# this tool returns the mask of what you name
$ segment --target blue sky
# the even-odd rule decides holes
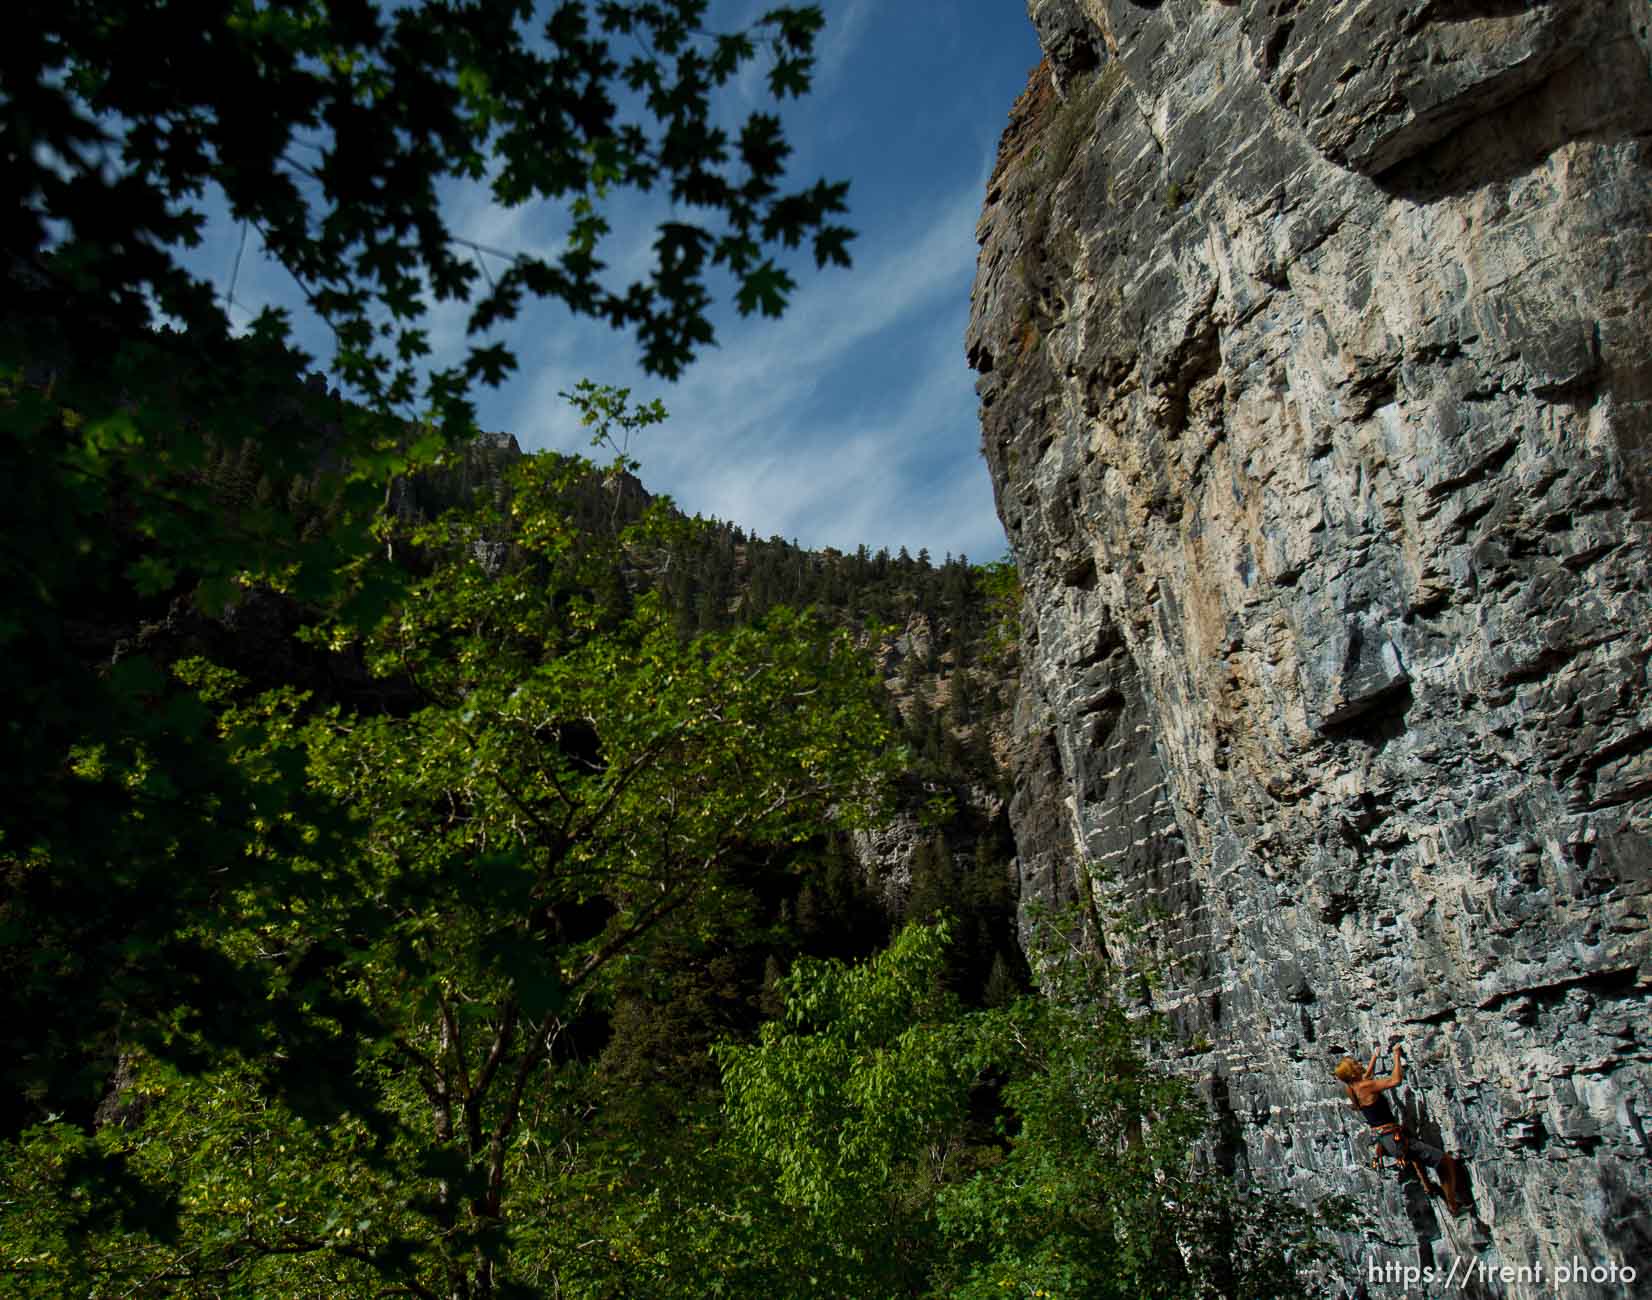
[[[974,377],[964,363],[963,340],[976,252],[974,232],[999,133],[1039,51],[1021,0],[824,0],[826,19],[812,95],[783,109],[794,183],[848,179],[854,269],[816,272],[806,253],[791,264],[800,286],[782,320],[742,319],[729,307],[713,316],[719,340],[673,385],[643,374],[630,337],[573,317],[557,304],[527,303],[519,320],[501,336],[518,355],[519,368],[501,387],[475,393],[482,428],[512,432],[525,448],[589,452],[588,436],[559,394],[583,378],[631,388],[635,399],[660,398],[672,417],[631,446],[649,490],[670,493],[682,508],[817,548],[867,546],[995,559],[1005,550],[978,441]],[[481,187],[445,196],[452,229],[486,246],[555,254],[563,221],[547,210],[496,208]],[[305,315],[284,272],[260,253],[254,232],[234,274],[237,320],[269,303],[290,307],[298,342],[324,363],[332,347]],[[622,194],[609,214],[615,229],[603,253],[617,277],[631,278],[647,265],[654,223],[670,214],[668,202]],[[192,265],[217,284],[229,286],[240,230],[217,221]],[[439,363],[458,360],[464,316],[448,308],[428,320]],[[750,22],[774,0],[713,0],[710,27],[720,30]],[[768,106],[760,67],[733,88],[728,121]]]

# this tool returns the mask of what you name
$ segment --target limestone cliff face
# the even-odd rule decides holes
[[[1187,1062],[1234,1117],[1233,1161],[1306,1197],[1353,1192],[1378,1213],[1374,1231],[1346,1243],[1352,1283],[1377,1263],[1543,1266],[1543,1283],[1478,1281],[1462,1295],[1546,1296],[1562,1262],[1630,1265],[1652,1280],[1652,932],[1652,544],[1652,11],[1643,0],[1031,0],[1047,56],[1014,109],[984,212],[968,354],[980,377],[984,450],[1026,591],[1016,820],[1024,898],[1089,900],[1115,958],[1155,961],[1167,974],[1158,996],[1186,1029]],[[1412,1049],[1402,1108],[1422,1133],[1469,1155],[1478,1209],[1459,1221],[1365,1168],[1367,1145],[1327,1071],[1343,1049],[1364,1055],[1398,1033]],[[1623,1296],[1636,1288],[1581,1282],[1565,1296]]]

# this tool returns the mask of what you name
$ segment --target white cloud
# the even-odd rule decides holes
[[[631,386],[638,400],[661,395],[672,417],[667,426],[647,432],[638,447],[645,483],[670,494],[687,510],[730,520],[762,535],[794,536],[808,546],[927,546],[936,557],[949,550],[989,559],[1003,548],[978,447],[975,400],[961,351],[982,173],[954,192],[912,209],[903,226],[879,235],[851,272],[807,270],[789,310],[779,321],[729,319],[722,324],[723,346],[702,356],[675,387],[650,382],[630,363],[631,341],[562,316],[562,327],[521,343],[523,370],[504,422],[528,448],[552,447],[585,453],[588,438],[558,394],[584,377]],[[882,335],[894,339],[902,354],[898,379],[879,390],[866,387],[864,347]]]
[[[877,0],[847,0],[847,4],[831,7],[828,12],[823,41],[817,48],[816,90],[826,90],[835,82],[858,43]]]
[[[900,389],[862,418],[836,413],[816,425],[693,429],[676,420],[661,435],[662,440],[683,437],[660,456],[644,453],[645,481],[654,465],[682,508],[729,519],[762,535],[795,537],[807,546],[918,548],[927,547],[938,560],[946,550],[988,559],[1002,551],[1002,537],[992,512],[990,486],[978,454],[973,397],[960,382],[960,344],[945,319],[909,339],[910,364]]]

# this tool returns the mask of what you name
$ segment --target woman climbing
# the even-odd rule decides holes
[[[1449,1214],[1456,1215],[1466,1202],[1466,1185],[1460,1160],[1415,1137],[1397,1119],[1384,1093],[1403,1082],[1404,1069],[1400,1043],[1393,1045],[1393,1072],[1385,1077],[1376,1077],[1375,1072],[1380,1052],[1374,1052],[1368,1065],[1363,1066],[1352,1057],[1344,1057],[1334,1068],[1334,1076],[1344,1084],[1349,1100],[1371,1126],[1381,1154],[1412,1168],[1427,1189],[1443,1194]],[[1439,1178],[1438,1189],[1423,1173],[1422,1166],[1435,1170]]]

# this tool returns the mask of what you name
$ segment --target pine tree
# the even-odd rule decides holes
[[[974,719],[973,687],[968,673],[956,669],[949,678],[949,693],[947,717],[950,726],[961,729],[968,726]]]
[[[824,917],[824,912],[818,891],[812,883],[805,883],[797,895],[795,911],[795,924],[798,931],[805,939],[814,939],[821,933]]]
[[[927,695],[927,683],[918,677],[917,661],[915,656],[909,656],[902,664],[903,684],[910,682],[910,704],[907,714],[907,732],[921,745],[931,732],[932,712]],[[913,665],[908,676],[908,664]]]
[[[901,659],[900,670],[900,679],[903,690],[913,694],[921,693],[922,687],[920,676],[922,665],[920,658],[917,654],[910,651]]]
[[[920,842],[913,856],[911,868],[911,882],[906,902],[905,917],[906,922],[933,922],[944,912],[957,912],[957,901],[950,855],[944,834],[938,832]]]
[[[759,1007],[765,1017],[772,1018],[779,1016],[784,1011],[784,1001],[778,986],[785,972],[782,963],[776,955],[770,954],[765,958],[759,1003]]]
[[[989,1008],[999,1008],[1007,1006],[1021,995],[1022,990],[1019,983],[1012,974],[1003,952],[995,952],[982,997],[983,1004]]]

